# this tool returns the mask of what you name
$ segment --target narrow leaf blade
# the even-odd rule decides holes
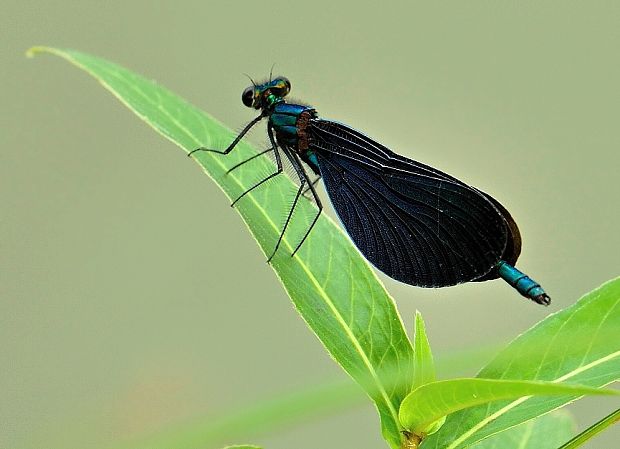
[[[413,389],[436,380],[436,375],[434,361],[427,335],[424,322],[421,313],[417,310],[415,317],[414,352],[414,370]]]
[[[311,234],[294,258],[290,255],[317,209],[308,201],[302,201],[299,206],[299,220],[293,220],[272,265],[300,314],[333,357],[365,390],[374,401],[381,417],[383,434],[393,448],[400,446],[401,437],[397,414],[398,406],[407,393],[413,366],[413,352],[392,299],[374,273],[340,228],[323,214]],[[231,142],[235,134],[213,118],[161,86],[111,62],[72,50],[38,47],[29,51],[29,55],[44,52],[61,57],[90,74],[125,105],[158,132],[188,152],[202,146],[213,148],[216,142]],[[282,213],[287,210],[296,187],[286,176],[277,176],[273,181],[245,196],[237,208],[264,253],[270,254],[280,233]],[[236,198],[256,182],[256,174],[274,171],[273,163],[264,158],[259,158],[227,175],[227,168],[258,153],[244,141],[227,157],[204,152],[196,153],[195,159],[207,174],[219,185],[229,198]],[[222,201],[222,211],[229,207]]]
[[[263,449],[259,446],[251,445],[231,445],[233,446],[228,446],[222,449]]]
[[[427,335],[424,321],[420,312],[416,311],[415,319],[414,350],[414,369],[413,390],[425,384],[436,381],[436,373],[434,361],[429,341]],[[424,434],[431,434],[436,432],[442,426],[445,421],[446,417],[442,416],[436,421],[430,424],[423,429]]]

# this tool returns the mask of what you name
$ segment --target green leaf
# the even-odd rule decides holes
[[[413,390],[425,384],[433,382],[436,380],[435,366],[431,349],[427,336],[424,322],[420,312],[416,310],[415,323],[414,346],[414,371]],[[431,434],[436,432],[443,424],[446,418],[444,416],[432,423],[422,430],[424,434]]]
[[[474,406],[504,399],[514,399],[529,396],[565,396],[594,395],[611,395],[620,394],[612,390],[605,390],[577,385],[562,383],[535,381],[518,381],[472,378],[462,378],[435,382],[423,385],[416,389],[405,398],[401,405],[399,415],[401,423],[409,432],[419,435],[424,434],[429,425],[442,417],[460,410]]]
[[[468,449],[555,449],[572,436],[575,424],[573,419],[570,414],[564,411],[555,411],[502,432],[469,447]]]
[[[290,256],[317,209],[308,201],[303,199],[278,252],[271,264],[299,312],[333,357],[365,390],[374,401],[381,417],[383,434],[394,449],[400,446],[401,437],[397,414],[398,406],[409,390],[413,364],[413,351],[393,302],[372,270],[340,228],[323,213],[309,238],[294,257]],[[30,55],[44,51],[61,57],[89,73],[124,104],[158,132],[182,148],[186,153],[200,146],[212,148],[232,141],[235,134],[213,118],[161,86],[113,63],[77,51],[38,47],[29,51]],[[237,209],[265,254],[271,254],[283,224],[282,218],[297,187],[285,176],[277,176],[274,180],[245,196],[237,205]],[[259,175],[275,171],[273,164],[265,158],[258,158],[227,175],[227,168],[258,153],[249,144],[242,142],[227,156],[204,152],[196,153],[194,159],[232,200],[255,184]],[[223,212],[228,206],[223,200],[220,206]]]
[[[576,436],[568,442],[557,449],[576,449],[603,431],[607,429],[620,420],[620,410],[619,408]]]
[[[413,389],[436,380],[435,367],[430,345],[427,336],[423,319],[420,312],[416,310],[415,321],[414,348],[414,368]]]
[[[366,399],[358,385],[347,379],[335,383],[317,386],[276,396],[263,401],[254,401],[241,408],[228,412],[221,412],[216,416],[208,416],[171,429],[159,431],[146,437],[134,438],[115,447],[119,449],[189,449],[215,447],[222,442],[253,438],[260,434],[269,434],[301,424],[317,418],[324,418],[338,411],[363,404]]]
[[[251,445],[234,445],[232,446],[228,446],[222,449],[263,449],[259,446]]]
[[[517,338],[502,351],[478,374],[478,378],[535,380],[557,382],[568,382],[585,386],[600,387],[620,379],[620,340],[617,333],[620,328],[620,277],[605,284],[586,295],[571,307],[551,315]],[[550,397],[522,398],[516,400],[496,402],[463,410],[449,415],[443,427],[436,433],[428,437],[422,444],[421,449],[457,449],[466,447],[487,437],[558,408],[575,399],[575,397]]]

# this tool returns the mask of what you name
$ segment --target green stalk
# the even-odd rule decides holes
[[[579,447],[592,438],[613,424],[620,420],[620,408],[619,408],[576,436],[558,449],[574,449]]]

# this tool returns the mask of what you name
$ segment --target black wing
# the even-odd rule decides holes
[[[479,191],[481,193],[497,208],[506,222],[508,229],[508,238],[506,247],[501,257],[502,260],[513,266],[515,266],[521,251],[522,240],[521,239],[520,232],[516,223],[509,212],[505,208],[502,204],[486,193]],[[475,281],[484,281],[499,278],[499,274],[497,270],[493,268],[490,272],[483,276],[475,279]]]
[[[408,284],[429,287],[441,287],[479,279],[484,280],[496,277],[493,269],[504,254],[518,256],[520,241],[516,225],[506,210],[496,201],[485,194],[440,171],[398,155],[362,134],[340,123],[315,119],[308,126],[310,148],[315,151],[326,189],[337,213],[355,244],[368,260],[387,275]]]

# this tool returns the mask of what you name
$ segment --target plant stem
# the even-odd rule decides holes
[[[404,439],[401,446],[401,449],[417,449],[422,441],[423,437],[413,433],[407,431],[403,431]]]
[[[557,449],[576,449],[589,440],[613,424],[620,420],[620,408],[619,408],[576,436],[568,442]]]

